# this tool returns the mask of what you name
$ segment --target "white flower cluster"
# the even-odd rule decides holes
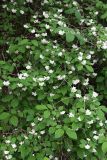
[[[29,75],[26,73],[21,73],[19,74],[18,72],[18,78],[21,79],[26,79]]]

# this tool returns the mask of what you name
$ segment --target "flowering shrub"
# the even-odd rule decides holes
[[[1,3],[1,36],[0,41],[1,45],[0,64],[0,97],[1,101],[0,108],[0,159],[23,160],[107,160],[107,122],[106,117],[107,107],[107,66],[106,62],[107,58],[107,29],[106,25],[107,17],[107,6],[106,1],[102,0],[42,0],[44,1],[36,0],[1,0],[0,5]]]

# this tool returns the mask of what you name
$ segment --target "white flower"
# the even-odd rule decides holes
[[[97,134],[97,131],[93,131],[93,134]]]
[[[24,144],[24,141],[22,141],[19,143],[20,145]]]
[[[64,9],[58,9],[58,11],[60,14],[63,10]]]
[[[23,84],[19,83],[18,84],[17,83],[18,87],[23,87]]]
[[[90,138],[87,138],[87,141],[90,141]]]
[[[26,2],[31,3],[34,1],[32,0],[26,0]]]
[[[82,61],[83,57],[82,56],[78,56],[78,60],[81,61]]]
[[[103,124],[101,121],[99,124],[102,128]]]
[[[44,130],[39,132],[41,133],[39,134],[43,134],[41,135],[45,134],[45,131]]]
[[[75,93],[77,91],[76,87],[73,86],[71,89],[71,92]]]
[[[5,143],[8,144],[12,141],[9,140],[6,140]]]
[[[85,144],[85,149],[88,149],[86,150],[90,149],[90,145],[88,143],[86,146]]]
[[[77,121],[81,121],[81,117],[76,118],[79,120]]]
[[[4,151],[4,154],[9,154],[9,151]]]
[[[62,56],[63,54],[64,53],[60,52],[59,51],[58,56]]]
[[[44,84],[46,83],[43,82],[39,83],[39,86],[44,86]]]
[[[43,16],[46,18],[49,18],[49,15],[45,12],[43,12]]]
[[[62,21],[58,21],[58,23],[61,27],[63,24],[63,22]]]
[[[35,125],[34,121],[33,123],[32,121],[31,126],[34,127]]]
[[[32,95],[35,96],[38,94],[36,92],[32,92]]]
[[[97,152],[96,149],[93,149],[92,152],[95,153]]]
[[[86,122],[90,125],[93,124],[93,120]]]
[[[86,65],[86,60],[83,60],[81,63],[84,65]]]
[[[86,115],[91,115],[92,114],[90,110],[88,108],[86,111]]]
[[[75,1],[73,1],[73,5],[76,6],[77,6],[77,2]]]
[[[89,55],[91,54],[87,55],[86,59],[91,59],[91,55]]]
[[[107,120],[106,119],[105,124],[107,124]]]
[[[107,41],[105,41],[104,43],[103,41],[102,49],[107,49]]]
[[[80,81],[78,78],[77,80],[74,80],[71,82],[75,85],[79,83]]]
[[[92,96],[96,98],[98,95],[98,93],[94,92],[93,92]]]
[[[94,25],[91,29],[91,31],[96,31],[96,27]]]
[[[84,101],[86,100],[89,100],[89,97],[85,96],[83,97]]]
[[[99,138],[99,136],[95,135],[92,137],[96,140],[100,139]]]
[[[61,30],[57,33],[59,33],[59,35],[64,35],[65,32]]]
[[[98,15],[99,12],[97,11],[96,10],[95,15]]]
[[[94,51],[92,51],[88,52],[92,55],[94,54]]]
[[[56,63],[52,60],[50,60],[51,65],[52,64],[54,64]]]
[[[71,111],[69,114],[70,119],[72,117],[74,117],[74,115]]]
[[[31,33],[35,33],[35,29],[33,29],[32,28]]]
[[[53,70],[49,70],[48,73],[51,73],[49,74],[53,73]]]
[[[40,58],[43,59],[44,59],[44,57],[41,53],[40,55]]]
[[[16,148],[17,147],[16,144],[11,144],[13,148]]]
[[[30,27],[26,24],[25,23],[24,28],[28,29]]]
[[[49,66],[45,66],[45,69],[48,70],[49,70]]]
[[[41,35],[45,37],[47,36],[47,33],[42,33]]]
[[[6,159],[8,159],[8,160],[12,158],[12,155],[8,155],[7,157],[6,155]]]
[[[65,114],[65,111],[61,111],[60,113],[61,115]]]
[[[19,13],[24,14],[24,11],[22,10],[19,11],[21,12]]]
[[[81,98],[81,94],[78,94],[77,92],[76,96],[77,98]]]
[[[58,160],[58,157],[55,157],[54,160]]]
[[[15,9],[10,10],[13,12],[11,13],[16,13],[17,10]]]
[[[68,148],[67,151],[68,152],[70,152],[72,150]]]
[[[43,39],[41,40],[42,44],[48,44],[48,41],[45,39]]]
[[[45,27],[47,29],[51,28],[50,27],[50,26],[46,24]]]
[[[52,97],[56,94],[51,93],[50,92],[50,97]]]
[[[38,116],[38,121],[42,121],[43,119],[44,118],[39,118]]]
[[[28,49],[31,47],[28,45],[25,47]]]
[[[28,65],[27,64],[26,69],[30,70],[28,69],[31,69],[31,67],[32,66]]]
[[[35,34],[35,37],[40,37],[40,35],[39,34]]]
[[[8,81],[4,81],[3,84],[5,86],[9,86],[10,82]]]

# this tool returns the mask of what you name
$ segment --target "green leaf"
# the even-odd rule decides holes
[[[44,118],[49,118],[50,114],[50,110],[49,112],[48,110],[44,112]]]
[[[67,129],[65,130],[67,135],[68,135],[68,137],[72,139],[77,140],[77,136],[76,132],[69,128],[65,128]]]
[[[12,116],[10,119],[10,124],[14,125],[12,126],[17,126],[18,124],[18,118],[16,116]]]
[[[48,108],[44,105],[37,105],[36,108],[38,110],[46,110]]]
[[[94,72],[93,68],[91,67],[93,66],[86,65],[87,70],[90,72]]]
[[[64,130],[63,129],[59,129],[57,130],[56,130],[55,134],[55,138],[59,138],[63,136],[64,134]]]
[[[65,97],[67,98],[62,98],[61,100],[64,104],[68,105],[69,103],[69,97]]]
[[[24,45],[28,43],[28,39],[24,39],[20,41],[19,44],[20,45]]]
[[[81,45],[84,44],[85,40],[84,42],[84,37],[80,34],[76,34],[76,36],[78,40]]]
[[[69,30],[71,31],[66,32],[66,41],[68,42],[72,42],[74,40],[75,36],[75,32],[73,30]]]
[[[17,107],[19,103],[18,99],[16,98],[14,98],[11,102],[11,106],[13,107]]]
[[[102,149],[105,154],[107,151],[107,142],[104,142],[102,145]]]
[[[32,44],[35,46],[38,46],[38,42],[36,40],[32,40]]]
[[[0,120],[4,120],[9,118],[10,114],[6,112],[4,112],[0,114]]]

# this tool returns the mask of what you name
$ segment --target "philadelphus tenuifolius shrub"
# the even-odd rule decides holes
[[[85,160],[107,160],[107,122],[106,118],[107,106],[107,26],[107,5],[106,0],[7,0],[0,0],[1,20],[1,24],[0,28],[2,32],[0,38],[1,47],[0,60],[0,143],[0,160]]]

